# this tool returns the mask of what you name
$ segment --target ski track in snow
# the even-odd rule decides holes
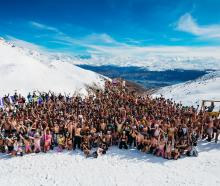
[[[58,185],[90,186],[95,185],[99,186],[103,185],[108,186],[112,185],[123,186],[162,185],[173,186],[184,185],[188,186],[192,185],[205,186],[216,186],[220,185],[220,179],[219,175],[220,167],[220,144],[209,143],[203,143],[199,145],[200,157],[183,157],[177,161],[173,160],[167,160],[139,152],[133,149],[127,150],[120,150],[116,147],[110,148],[106,155],[94,159],[90,158],[86,159],[80,151],[66,151],[59,153],[52,151],[48,153],[32,154],[26,155],[22,157],[15,157],[11,158],[6,155],[0,155],[0,185],[8,186],[12,185],[23,186],[30,186]]]

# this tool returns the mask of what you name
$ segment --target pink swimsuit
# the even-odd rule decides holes
[[[40,138],[35,138],[34,141],[34,149],[35,153],[37,150],[41,151],[40,140]]]
[[[26,152],[30,152],[31,150],[31,149],[30,145],[26,145],[28,146],[25,146],[25,150]]]
[[[52,137],[50,134],[47,134],[43,137],[45,137],[44,140],[45,138],[45,143],[48,145],[50,145]]]

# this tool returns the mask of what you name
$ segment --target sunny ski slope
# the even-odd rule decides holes
[[[175,101],[180,102],[181,102],[185,105],[189,105],[188,106],[192,105],[197,106],[195,105],[200,105],[202,100],[211,100],[209,99],[216,100],[220,100],[220,71],[215,71],[217,72],[211,72],[208,74],[196,80],[178,84],[171,86],[165,87],[158,90],[158,91],[154,94],[158,96],[161,94],[166,98],[171,99],[172,97]]]
[[[26,94],[30,91],[38,90],[41,91],[48,91],[50,90],[56,93],[60,92],[65,93],[69,93],[73,94],[75,91],[85,95],[86,92],[86,85],[96,85],[102,87],[104,84],[103,77],[93,72],[86,70],[80,68],[76,66],[66,62],[55,59],[51,60],[43,55],[36,57],[37,51],[28,52],[22,48],[14,46],[14,45],[0,38],[0,78],[1,80],[0,97],[8,93],[13,93],[16,89],[19,93]]]

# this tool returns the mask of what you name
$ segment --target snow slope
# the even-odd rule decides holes
[[[217,72],[211,72],[208,74],[196,80],[178,84],[162,88],[157,91],[154,95],[154,96],[158,96],[161,94],[166,98],[170,99],[171,98],[178,102],[182,102],[185,105],[200,105],[202,100],[208,100],[206,99],[216,100],[220,100],[220,71],[215,71]]]
[[[54,59],[55,60],[48,61],[48,58],[43,56],[43,55],[36,57],[37,52],[35,53],[27,53],[27,51],[21,48],[17,47],[10,43],[9,43],[2,39],[0,39],[0,76],[1,82],[0,97],[8,93],[13,93],[16,89],[19,93],[26,94],[30,91],[37,90],[42,91],[46,91],[50,90],[56,92],[61,92],[72,93],[76,91],[85,95],[86,91],[86,85],[95,85],[102,87],[104,84],[103,77],[93,72],[86,70],[80,68],[69,63]]]
[[[110,149],[105,156],[99,157],[96,159],[87,159],[79,152],[72,152],[68,151],[60,153],[54,152],[26,155],[23,157],[17,157],[11,158],[4,155],[0,155],[0,185],[8,186],[12,185],[23,186],[41,186],[63,185],[86,186],[141,186],[145,185],[156,186],[160,185],[167,186],[177,186],[181,185],[192,186],[216,186],[220,185],[220,179],[219,175],[220,167],[220,144],[208,144],[204,143],[199,145],[200,157],[184,157],[176,161],[174,160],[167,160],[133,150],[119,150],[116,146]]]

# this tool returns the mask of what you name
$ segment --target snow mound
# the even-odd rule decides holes
[[[190,186],[216,186],[220,185],[220,179],[219,175],[220,165],[220,148],[219,144],[209,143],[204,143],[199,146],[199,156],[182,158],[176,161],[174,160],[167,160],[139,152],[133,149],[127,150],[120,150],[116,147],[110,148],[106,155],[99,157],[96,159],[85,158],[81,152],[77,152],[67,151],[60,153],[53,152],[36,154],[30,154],[23,157],[15,157],[11,158],[4,155],[0,155],[0,185],[8,186],[10,185],[25,186],[31,185],[36,186],[45,185],[49,186],[55,185],[59,186],[60,185],[90,186],[94,185],[99,186],[111,186],[115,185],[120,186],[134,186],[147,185],[156,186],[160,185],[169,186],[185,185]]]
[[[172,99],[178,102],[182,102],[185,105],[191,106],[192,105],[197,106],[195,105],[200,105],[202,100],[220,100],[220,71],[215,71],[217,72],[211,72],[201,77],[196,80],[178,84],[162,88],[157,91],[154,95],[155,96],[159,96],[161,93],[165,98],[169,99],[173,98]]]
[[[41,54],[36,51],[25,50],[19,47],[14,46],[13,44],[9,43],[2,39],[0,39],[0,64],[1,84],[0,95],[2,96],[8,93],[13,93],[16,89],[19,93],[26,94],[30,91],[38,90],[41,91],[48,91],[50,90],[56,93],[60,92],[63,93],[72,93],[77,92],[82,94],[86,94],[86,87],[87,85],[91,86],[95,85],[101,87],[104,85],[103,77],[95,73],[78,67],[70,63],[64,62],[59,59],[55,59],[51,60],[48,57]]]

